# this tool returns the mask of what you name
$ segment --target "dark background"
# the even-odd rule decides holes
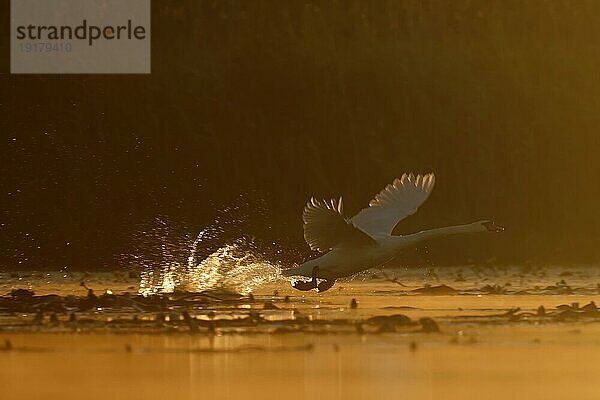
[[[293,262],[309,254],[302,238],[301,211],[309,196],[344,196],[348,215],[358,211],[383,186],[406,171],[437,173],[437,188],[420,211],[397,226],[398,233],[489,218],[507,226],[506,233],[431,242],[428,262],[440,264],[475,262],[516,263],[593,263],[599,259],[598,129],[600,121],[600,1],[461,1],[153,1],[152,15],[152,75],[9,75],[9,1],[2,0],[0,8],[0,131],[2,135],[0,190],[0,268],[116,268],[121,254],[130,252],[141,227],[150,226],[158,215],[194,233],[218,216],[236,220],[234,234],[254,235],[262,248],[295,249]]]

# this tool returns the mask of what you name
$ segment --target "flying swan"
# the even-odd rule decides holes
[[[318,201],[312,198],[305,207],[303,214],[304,237],[311,249],[325,253],[324,255],[283,271],[283,276],[300,276],[313,278],[308,282],[298,281],[294,284],[294,288],[305,291],[315,289],[320,292],[327,290],[333,286],[337,278],[349,276],[361,271],[384,265],[399,255],[404,249],[413,247],[418,243],[435,237],[474,232],[499,232],[505,230],[491,221],[485,220],[463,225],[452,226],[428,230],[406,235],[392,235],[392,231],[399,221],[415,213],[417,209],[428,197],[434,187],[435,177],[433,173],[416,176],[412,173],[402,175],[401,179],[396,179],[383,190],[363,209],[352,218],[346,219],[343,214],[343,200]],[[323,280],[320,284],[317,279]]]

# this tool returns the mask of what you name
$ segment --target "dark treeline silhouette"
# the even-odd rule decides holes
[[[507,227],[504,235],[448,239],[431,243],[427,261],[437,265],[468,262],[591,263],[599,259],[599,183],[596,177],[600,119],[600,4],[596,1],[322,1],[176,1],[152,2],[152,75],[32,76],[0,74],[0,129],[5,139],[2,148],[2,253],[0,269],[119,266],[114,257],[129,251],[136,229],[161,214],[200,229],[243,195],[249,211],[260,202],[261,213],[248,212],[243,223],[246,234],[275,247],[296,248],[309,255],[302,238],[301,211],[309,196],[344,196],[347,214],[357,211],[386,184],[406,171],[436,172],[437,185],[430,199],[418,213],[398,225],[397,233],[490,218]],[[3,21],[8,21],[8,4],[2,4]],[[6,34],[0,49],[8,49]]]

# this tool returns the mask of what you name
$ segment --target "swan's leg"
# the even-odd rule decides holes
[[[298,281],[293,284],[293,287],[298,290],[303,291],[307,291],[318,288],[317,283],[317,276],[319,268],[320,267],[316,266],[312,269],[312,274],[311,272],[312,277],[311,281],[308,282]]]
[[[330,280],[325,280],[318,285],[317,288],[318,292],[324,292],[328,290],[335,284],[336,280],[334,279]]]

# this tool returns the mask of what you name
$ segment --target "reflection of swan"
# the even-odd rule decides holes
[[[319,201],[312,198],[305,207],[303,214],[305,240],[312,249],[327,253],[299,266],[283,271],[284,276],[302,276],[314,278],[309,282],[297,282],[294,287],[300,290],[316,289],[322,291],[329,289],[337,278],[348,276],[370,268],[383,265],[397,256],[406,248],[411,247],[424,240],[440,236],[476,232],[498,232],[504,229],[487,220],[469,224],[433,229],[407,235],[395,236],[391,234],[393,229],[400,220],[416,212],[417,208],[426,200],[434,186],[435,178],[433,174],[419,175],[411,175],[405,174],[384,189],[370,202],[368,207],[349,219],[343,218],[343,200]],[[326,280],[317,286],[317,278]]]

